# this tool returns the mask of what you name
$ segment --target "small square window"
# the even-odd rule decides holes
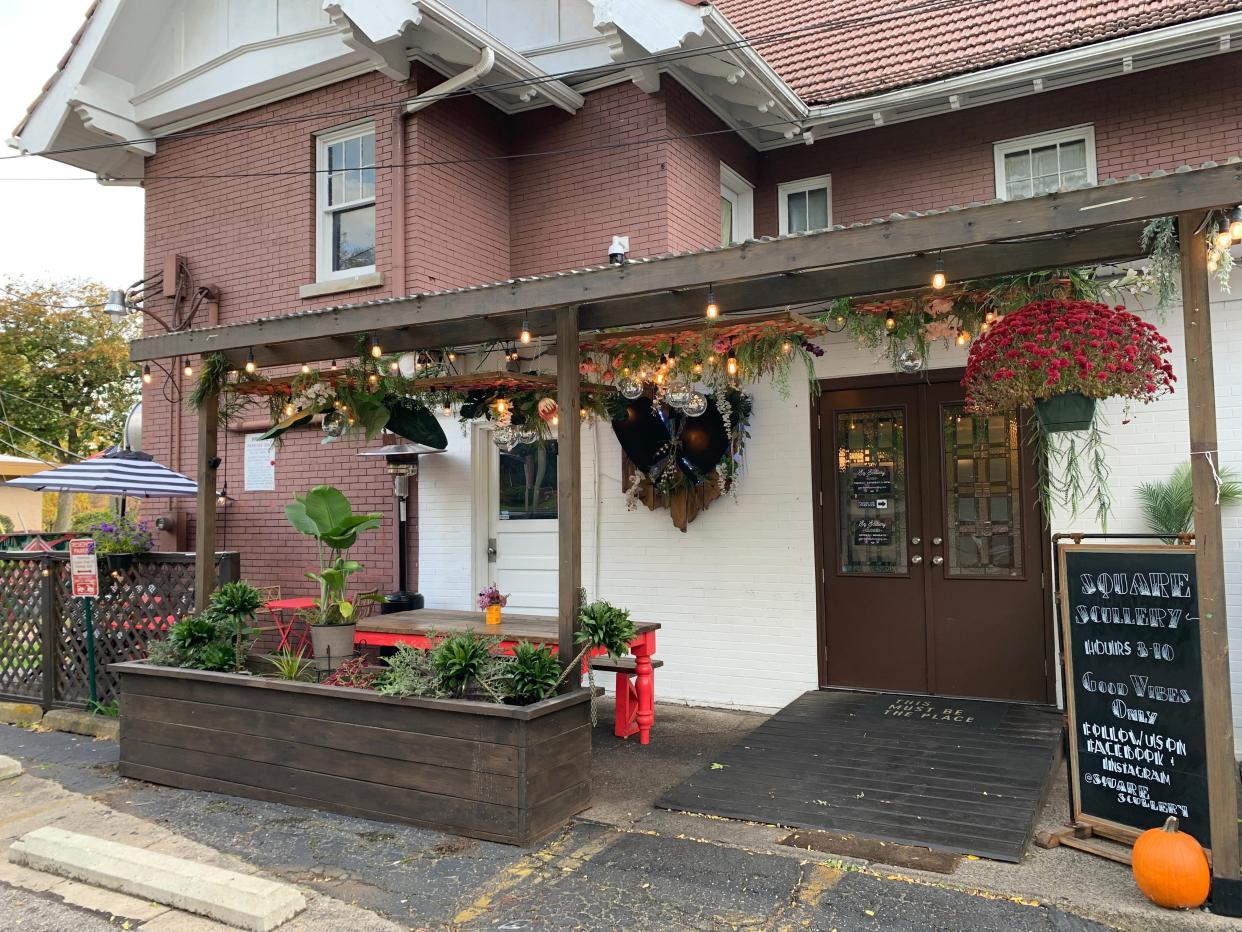
[[[829,176],[820,176],[783,184],[778,187],[780,234],[807,232],[826,229],[831,226],[831,185]]]
[[[1059,190],[1087,187],[1096,183],[1096,174],[1093,126],[1082,126],[1007,141],[995,144],[996,186],[998,198],[1011,199],[1043,195]]]
[[[720,166],[721,186],[720,196],[721,245],[725,246],[735,243],[743,242],[753,237],[753,186],[738,173],[722,162]]]
[[[375,133],[371,123],[321,135],[318,140],[317,231],[317,279],[322,282],[375,271]]]

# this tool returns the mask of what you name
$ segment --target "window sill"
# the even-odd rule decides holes
[[[383,285],[384,281],[383,273],[373,272],[352,276],[315,282],[299,287],[299,297],[305,299]]]

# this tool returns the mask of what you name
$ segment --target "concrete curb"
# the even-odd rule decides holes
[[[29,703],[0,702],[0,723],[19,725],[34,725],[39,723],[43,716],[42,710],[38,705]]]
[[[119,719],[71,709],[53,709],[44,714],[40,723],[43,728],[117,741],[119,733]]]
[[[119,843],[45,826],[23,836],[8,849],[11,862],[177,908],[254,932],[269,932],[306,908],[306,899],[292,886]]]
[[[0,781],[7,780],[20,775],[24,771],[20,762],[11,757],[0,755]]]

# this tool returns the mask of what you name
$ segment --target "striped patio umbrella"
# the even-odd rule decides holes
[[[154,461],[150,455],[142,452],[122,450],[11,480],[2,485],[38,491],[64,491],[146,498],[181,497],[194,497],[197,493],[197,486],[194,481]]]

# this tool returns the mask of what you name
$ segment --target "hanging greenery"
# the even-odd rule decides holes
[[[1130,270],[1125,286],[1138,293],[1149,293],[1155,295],[1158,309],[1163,309],[1173,302],[1180,286],[1181,260],[1177,218],[1170,216],[1153,219],[1144,226],[1140,238],[1140,245],[1149,258],[1145,269]],[[1235,263],[1230,248],[1238,241],[1233,235],[1239,228],[1232,225],[1226,215],[1213,213],[1206,219],[1208,238],[1207,268],[1214,275],[1220,288],[1227,294],[1230,289],[1229,277]]]

